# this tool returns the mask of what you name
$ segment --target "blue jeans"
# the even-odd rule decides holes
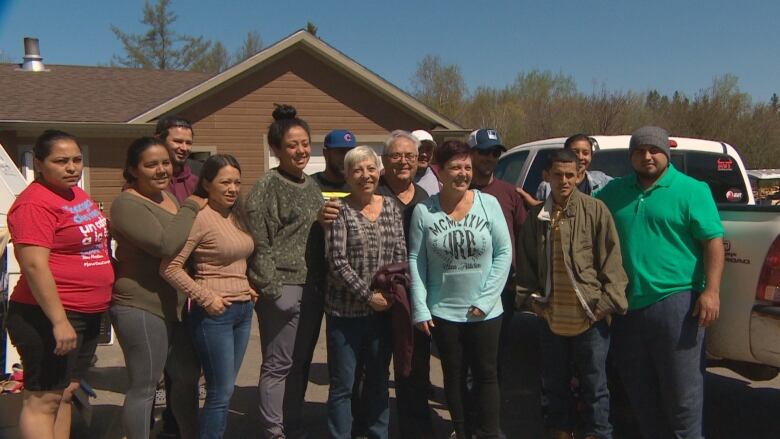
[[[585,437],[589,435],[604,439],[612,439],[612,427],[609,421],[609,394],[607,386],[606,361],[610,343],[610,328],[602,319],[580,335],[570,337],[557,335],[551,331],[546,321],[542,322],[540,343],[542,356],[543,374],[543,386],[549,401],[545,423],[547,428],[562,431],[573,431],[577,425],[576,408],[570,384],[575,371],[579,379],[579,387],[582,401],[585,405],[583,415]]]
[[[250,301],[235,302],[227,308],[223,314],[218,316],[211,316],[200,306],[193,307],[190,320],[196,349],[201,360],[206,381],[207,396],[199,420],[200,438],[222,438],[226,427],[228,410],[235,383],[247,346],[250,334],[253,307]]]
[[[352,415],[351,401],[357,361],[360,357],[364,365],[365,377],[363,383],[363,394],[361,399],[365,405],[367,436],[373,439],[386,439],[389,435],[389,367],[393,349],[391,327],[389,313],[384,312],[362,317],[342,317],[326,316],[327,345],[330,386],[328,400],[328,426],[331,439],[351,439]]]
[[[697,319],[691,314],[699,294],[691,292],[679,292],[645,308],[630,311],[624,316],[616,316],[612,330],[612,357],[639,423],[643,437],[650,439],[660,438],[697,439],[703,437],[702,427],[704,391],[703,364],[704,329],[699,327]]]

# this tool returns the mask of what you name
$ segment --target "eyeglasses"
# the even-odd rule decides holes
[[[392,161],[396,162],[401,160],[402,158],[407,160],[409,162],[414,162],[418,159],[418,155],[414,153],[401,153],[395,152],[397,153],[383,154],[387,157]]]
[[[499,148],[494,148],[490,149],[486,149],[488,150],[481,149],[477,149],[477,151],[480,155],[484,156],[491,155],[495,158],[499,158],[502,154],[502,150]]]

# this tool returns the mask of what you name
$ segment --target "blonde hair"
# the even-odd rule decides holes
[[[371,160],[379,168],[379,158],[373,149],[368,146],[362,145],[354,148],[347,152],[344,158],[344,167],[345,175],[349,174],[357,164],[365,160]]]

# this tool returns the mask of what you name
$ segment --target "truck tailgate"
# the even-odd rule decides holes
[[[718,206],[725,232],[725,239],[724,243],[726,259],[721,286],[721,305],[720,318],[708,329],[707,342],[707,352],[711,356],[780,367],[780,318],[772,313],[774,307],[764,307],[756,301],[756,290],[760,273],[769,248],[780,233],[780,210],[774,207],[752,206]]]

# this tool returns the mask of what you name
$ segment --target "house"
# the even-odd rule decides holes
[[[79,137],[85,156],[83,187],[107,210],[123,185],[122,172],[126,148],[135,137],[152,134],[157,118],[176,113],[193,122],[195,135],[194,151],[201,157],[216,153],[233,154],[242,165],[243,179],[248,188],[274,164],[265,136],[275,102],[292,104],[311,127],[313,147],[312,158],[307,173],[325,168],[320,147],[326,133],[335,128],[352,129],[360,143],[378,147],[390,131],[397,129],[427,129],[439,140],[464,137],[468,130],[427,107],[403,91],[308,32],[299,31],[218,75],[200,73],[88,66],[42,65],[36,49],[26,55],[26,64],[0,64],[0,141],[9,155],[28,177],[32,176],[32,143],[45,128],[61,129]]]

